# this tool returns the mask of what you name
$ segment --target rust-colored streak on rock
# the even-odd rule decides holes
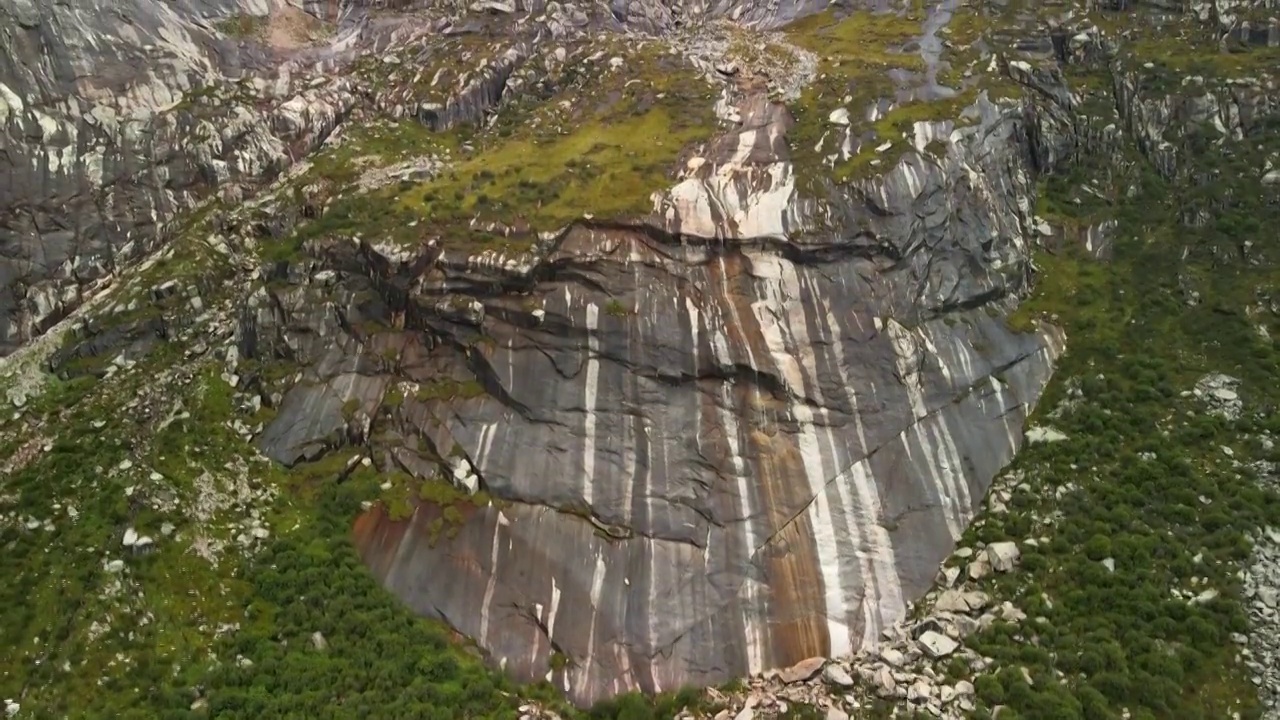
[[[487,548],[474,537],[474,531],[485,528],[484,519],[474,507],[461,510],[462,519],[442,528],[437,521],[443,517],[442,509],[432,503],[415,503],[414,513],[406,520],[393,520],[382,504],[376,504],[356,518],[353,527],[353,540],[362,559],[380,581],[404,600],[417,612],[448,620],[423,592],[431,585],[442,581],[461,587],[485,583],[489,572],[488,566],[477,554]],[[422,559],[432,556],[435,561],[423,564]]]
[[[392,521],[382,504],[376,504],[356,518],[353,528],[353,541],[363,561],[379,579],[385,579],[391,569],[390,565],[409,525],[406,521]]]
[[[816,655],[826,655],[830,645],[825,626],[821,621],[825,608],[822,600],[825,589],[819,571],[813,532],[807,513],[795,514],[795,510],[783,513],[783,509],[802,508],[808,503],[803,482],[796,481],[805,475],[797,449],[786,437],[777,432],[756,429],[750,433],[751,454],[759,458],[757,473],[762,496],[771,514],[780,516],[769,525],[775,533],[759,553],[777,600],[772,607],[770,628],[775,664],[785,666]]]
[[[757,384],[741,383],[734,386],[735,416],[748,419],[742,451],[745,457],[756,458],[753,505],[762,519],[759,539],[766,542],[757,555],[772,590],[769,600],[769,633],[773,664],[785,665],[828,652],[830,644],[822,618],[824,609],[821,599],[825,590],[818,569],[818,560],[808,517],[801,512],[810,500],[803,465],[793,436],[783,433],[774,420],[786,413],[785,402]],[[714,295],[721,301],[726,321],[724,330],[734,351],[746,354],[754,367],[778,374],[771,361],[772,357],[751,305],[753,293],[747,258],[736,252],[722,257],[723,272],[710,272]]]

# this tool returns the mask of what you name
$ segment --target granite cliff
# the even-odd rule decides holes
[[[1263,142],[1278,113],[1274,81],[1265,73],[1222,84],[1185,70],[1173,80],[1142,74],[1147,12],[1112,7],[1104,21],[954,4],[876,8],[820,2],[612,3],[149,2],[93,8],[0,3],[0,307],[7,396],[20,410],[5,437],[16,485],[13,533],[43,529],[34,476],[64,426],[85,429],[125,407],[137,423],[77,495],[126,491],[129,507],[95,530],[139,557],[171,542],[207,562],[228,608],[176,612],[166,634],[199,616],[215,637],[236,635],[235,599],[216,567],[249,567],[320,485],[345,485],[366,493],[351,534],[368,572],[416,614],[441,621],[473,641],[488,663],[523,681],[546,680],[576,704],[716,684],[821,657],[869,654],[900,630],[974,520],[992,483],[1024,444],[1024,430],[1069,340],[1057,318],[1012,315],[1041,279],[1033,254],[1044,249],[1110,260],[1117,224],[1103,213],[1071,223],[1044,205],[1047,187],[1088,170],[1086,205],[1150,167],[1162,181],[1202,187],[1218,177],[1181,143],[1210,126],[1225,143]],[[1267,55],[1280,41],[1266,7],[1204,5],[1171,20]],[[1197,227],[1233,206],[1230,189],[1181,207],[1181,222]],[[110,583],[146,583],[122,560],[102,559]],[[1276,171],[1267,163],[1256,182],[1274,189]],[[1186,272],[1182,292],[1195,299],[1197,277]],[[198,690],[192,711],[218,700]]]
[[[616,80],[539,79],[529,69],[559,62],[544,39],[580,35],[532,12],[530,27],[501,28],[504,50],[460,89],[404,113],[440,132],[519,99],[521,72],[556,95],[579,101],[624,87],[633,64],[641,87],[618,102],[644,121],[663,113],[674,123],[701,117],[667,190],[656,184],[652,208],[566,207],[587,217],[561,227],[514,207],[491,247],[477,251],[476,227],[425,229],[419,238],[317,236],[296,256],[267,266],[245,300],[229,362],[294,363],[302,377],[269,391],[241,372],[238,383],[279,410],[255,439],[267,456],[289,466],[354,446],[410,484],[445,482],[489,498],[440,530],[453,506],[417,497],[408,519],[380,506],[357,522],[358,541],[376,575],[419,612],[449,621],[520,678],[546,676],[583,703],[630,689],[653,691],[712,682],[870,644],[929,584],[993,477],[1018,449],[1022,426],[1063,346],[1058,330],[1013,334],[998,317],[1029,282],[1030,164],[1023,109],[974,92],[962,117],[911,122],[899,156],[878,173],[843,184],[812,177],[822,166],[797,166],[789,146],[797,121],[755,68],[693,38],[669,44],[678,55],[596,57]],[[287,166],[286,147],[302,155],[364,110],[357,79],[324,79],[196,145],[185,138],[238,111],[145,109],[131,120],[152,127],[148,175],[163,184],[122,193],[95,173],[137,176],[138,168],[87,147],[125,145],[64,105],[56,117],[13,103],[13,125],[54,117],[23,186],[52,197],[66,216],[12,224],[44,260],[14,272],[30,285],[9,337],[20,340],[48,324],[113,263],[154,248],[165,218],[197,202],[201,189],[266,183]],[[181,24],[190,37],[170,48],[188,73],[232,70],[252,57],[222,56],[215,31]],[[652,8],[632,8],[638,17],[596,18],[588,26],[638,33],[661,51],[675,23]],[[126,227],[56,200],[66,182],[153,221]],[[798,97],[819,61],[783,37],[773,41],[793,87],[780,90]],[[837,161],[858,153],[857,125],[827,119],[818,151]],[[305,230],[309,221],[276,192],[259,198],[260,212]],[[902,75],[894,90],[905,96],[943,89],[923,72]],[[434,51],[421,28],[413,41],[392,32],[383,53]],[[780,12],[747,7],[765,28],[823,7]],[[99,355],[104,339],[92,335],[62,357]],[[450,172],[448,161],[432,157],[413,169],[422,176]],[[49,223],[75,227],[64,244],[35,229]],[[668,94],[644,72],[684,73]],[[201,86],[189,77],[155,79],[172,92]],[[592,42],[583,39],[561,73],[573,72]],[[869,113],[892,112],[894,98],[873,98]],[[697,9],[698,22],[712,23],[728,9]],[[378,42],[357,25],[346,43]],[[340,52],[327,56],[316,68],[338,67]],[[272,50],[248,41],[245,54]],[[840,16],[818,20],[839,30]]]

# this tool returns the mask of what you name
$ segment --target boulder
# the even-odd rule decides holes
[[[823,678],[830,685],[841,688],[846,688],[854,686],[855,682],[848,672],[838,663],[833,662],[827,664],[823,670]]]
[[[882,698],[891,697],[896,693],[897,685],[892,672],[886,668],[882,667],[875,671],[872,677],[872,683],[876,690],[876,694]]]
[[[935,659],[949,656],[958,649],[960,643],[945,635],[932,630],[924,633],[917,640],[917,644],[926,654]]]
[[[906,662],[906,656],[900,651],[891,647],[887,647],[880,650],[880,658],[893,667],[902,667]]]
[[[781,681],[788,684],[803,682],[813,678],[826,665],[826,659],[820,656],[806,659],[779,671],[778,676]]]
[[[1010,541],[991,543],[986,547],[985,554],[988,562],[993,570],[1002,573],[1012,571],[1020,559],[1020,551],[1016,542]]]
[[[952,589],[941,593],[935,603],[934,608],[939,612],[967,613],[979,611],[985,607],[991,601],[985,593],[978,591],[964,591]]]
[[[1067,440],[1068,436],[1060,431],[1050,427],[1036,427],[1027,429],[1025,436],[1028,442],[1032,444],[1061,442]]]

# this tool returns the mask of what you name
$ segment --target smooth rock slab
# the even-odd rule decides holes
[[[927,631],[917,639],[917,643],[921,649],[931,657],[936,659],[948,656],[955,652],[959,648],[959,643],[947,636],[934,631]]]
[[[811,657],[779,671],[779,679],[788,684],[803,682],[810,679],[822,670],[827,661],[824,657]]]
[[[1013,570],[1019,559],[1021,554],[1017,544],[1011,541],[993,543],[987,546],[986,551],[987,560],[994,571],[1003,573]]]
[[[952,151],[937,159],[909,154],[838,210],[848,232],[831,239],[814,229],[780,138],[790,118],[763,96],[739,107],[743,122],[704,150],[707,160],[654,204],[661,228],[575,226],[561,235],[517,297],[491,296],[473,321],[439,316],[439,297],[384,298],[379,288],[418,287],[421,273],[371,247],[337,242],[322,249],[335,286],[298,280],[246,314],[241,334],[307,366],[307,380],[289,390],[258,442],[266,455],[288,464],[355,437],[383,467],[432,478],[465,457],[484,496],[501,501],[446,517],[428,501],[400,522],[376,507],[359,520],[354,535],[374,575],[415,611],[450,622],[519,679],[549,679],[581,705],[623,692],[716,683],[817,657],[844,657],[873,644],[933,582],[937,569],[976,514],[992,478],[1012,459],[1064,339],[1052,327],[1016,334],[998,317],[1030,275],[1022,196],[1032,188],[1021,164],[1017,116],[978,103],[978,123],[949,129]],[[374,338],[354,337],[333,317],[334,293],[360,299],[361,313],[406,300],[430,331],[385,331]],[[481,393],[400,397],[392,413],[378,406],[385,389],[441,377],[474,380]],[[848,252],[848,237],[876,237],[874,246]],[[393,369],[380,360],[384,349],[405,360]],[[374,317],[379,327],[395,328],[394,317]]]
[[[851,687],[856,683],[847,671],[837,663],[833,662],[826,665],[823,671],[823,677],[826,682],[831,685],[842,688]]]

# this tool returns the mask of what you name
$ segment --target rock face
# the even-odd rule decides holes
[[[874,174],[836,186],[792,159],[793,113],[745,78],[719,79],[720,124],[710,141],[690,148],[647,214],[583,219],[548,229],[525,252],[461,252],[448,239],[397,246],[372,236],[318,237],[288,260],[259,263],[213,240],[207,244],[253,268],[251,287],[239,301],[235,346],[225,353],[228,381],[276,413],[260,432],[244,428],[266,455],[289,466],[354,446],[382,471],[445,484],[476,500],[462,508],[421,495],[404,518],[377,504],[355,523],[356,542],[373,573],[416,611],[451,623],[519,679],[549,678],[579,703],[629,690],[664,691],[871,648],[929,586],[999,469],[1011,460],[1065,338],[1051,327],[1016,333],[1001,318],[1029,287],[1032,175],[1069,141],[1031,121],[1023,106],[975,94],[960,118],[911,123],[903,151]],[[343,19],[337,39],[323,49],[287,52],[268,25],[265,44],[229,37],[197,14],[284,9],[139,5],[147,23],[133,31],[111,18],[88,23],[61,5],[37,10],[11,3],[0,7],[0,40],[31,54],[40,33],[111,52],[67,50],[68,72],[34,78],[0,65],[0,128],[16,162],[0,202],[0,283],[13,291],[1,301],[0,349],[30,339],[80,301],[85,288],[164,240],[167,220],[222,187],[232,204],[276,177],[356,112],[377,108],[439,130],[477,120],[533,83],[519,69],[554,65],[555,50],[531,40],[580,38],[587,28],[673,33],[674,10],[640,3],[618,12],[523,8],[538,21],[510,31],[511,43],[434,101],[305,73],[375,49],[388,69],[398,67],[401,43],[466,23],[373,26],[360,3],[308,8],[316,17]],[[246,112],[244,102],[197,104],[199,80],[278,59],[290,58]],[[162,77],[85,86],[83,67],[123,68],[141,49],[157,47],[171,59]],[[824,6],[746,4],[689,11],[772,27]],[[140,322],[114,339],[92,333],[62,359],[91,355],[170,329]],[[253,234],[274,237],[326,210],[268,205]],[[262,368],[287,362],[293,378],[278,395],[266,390]],[[844,156],[855,141],[846,112],[838,126]],[[509,9],[488,4],[481,22],[501,25]],[[248,234],[232,214],[218,232]],[[606,66],[621,73],[631,58],[616,57]],[[928,652],[952,653],[941,635]],[[429,174],[442,171],[434,160],[414,166]]]
[[[250,74],[279,62],[296,37],[263,25],[265,43],[243,42],[224,24],[276,9],[276,19],[287,9],[282,2],[219,0],[174,3],[146,0],[89,8],[8,0],[0,5],[0,193],[0,295],[0,354],[5,354],[48,329],[119,271],[158,247],[167,238],[167,224],[221,185],[269,179],[329,134],[355,103],[344,82],[313,89],[289,83],[287,66],[277,83]],[[237,93],[227,77],[240,78],[261,90],[262,103],[252,109],[223,100]]]
[[[438,453],[467,456],[489,492],[511,504],[484,508],[449,539],[430,541],[431,508],[422,507],[409,522],[391,522],[377,512],[362,519],[357,531],[374,573],[418,610],[448,619],[521,676],[542,676],[556,651],[571,658],[562,683],[581,701],[631,688],[670,689],[686,682],[711,682],[816,655],[839,655],[874,640],[880,628],[904,614],[905,602],[928,587],[938,563],[966,526],[991,477],[1016,451],[1019,423],[1048,375],[1057,339],[1015,336],[982,312],[964,313],[954,328],[939,319],[910,330],[857,307],[857,268],[827,285],[839,266],[800,267],[774,254],[723,253],[667,286],[702,288],[702,293],[668,298],[641,290],[658,283],[643,270],[604,266],[604,285],[633,291],[639,307],[620,318],[603,311],[606,300],[567,282],[547,287],[547,321],[533,333],[494,319],[485,329],[497,341],[491,357],[477,358],[490,396],[462,403],[404,401],[399,421],[404,435],[435,438]],[[318,440],[292,429],[317,419],[326,387],[296,389],[266,439]],[[341,425],[337,398],[327,404],[332,425]],[[298,445],[265,447],[286,460]],[[972,350],[974,340],[992,349],[986,356]],[[623,252],[645,257],[640,245]]]
[[[723,679],[869,646],[930,583],[995,474],[1017,451],[1023,421],[1048,377],[1063,339],[1051,330],[1019,336],[984,308],[1022,287],[1027,269],[1016,196],[1026,182],[1015,137],[1021,117],[980,103],[981,124],[952,132],[953,151],[940,163],[915,155],[863,188],[862,206],[827,204],[822,211],[847,213],[844,235],[812,231],[804,242],[787,238],[821,222],[791,195],[792,168],[768,143],[770,123],[723,138],[718,146],[746,148],[708,161],[705,171],[656,201],[662,227],[578,224],[561,234],[526,273],[535,302],[474,291],[476,309],[442,319],[426,306],[429,295],[379,293],[386,325],[400,315],[412,334],[389,333],[364,350],[329,310],[312,300],[322,272],[348,278],[349,291],[415,284],[421,258],[396,259],[369,245],[330,247],[327,262],[272,302],[264,295],[242,330],[246,351],[288,346],[315,374],[291,390],[259,441],[265,453],[287,464],[314,455],[355,426],[377,461],[422,477],[473,473],[496,502],[475,510],[442,534],[443,510],[426,503],[398,522],[377,507],[357,523],[357,540],[374,574],[419,612],[444,619],[479,642],[496,662],[524,679],[548,676],[580,703],[632,689],[652,691]],[[427,398],[408,391],[378,430],[344,416],[344,405],[371,419],[398,383],[429,384],[442,375],[483,390],[470,398]],[[747,97],[740,110],[749,129],[758,100]],[[373,357],[389,350],[398,358],[393,368]],[[732,220],[709,209],[739,207]]]
[[[1248,636],[1232,635],[1233,642],[1248,645],[1246,664],[1251,674],[1251,679],[1258,688],[1265,709],[1263,717],[1269,720],[1280,718],[1280,650],[1277,632],[1280,628],[1280,529],[1267,527],[1253,539],[1254,546],[1250,565],[1244,579],[1252,628]],[[1280,487],[1280,469],[1273,463],[1263,463],[1255,470],[1263,487],[1274,490]]]

